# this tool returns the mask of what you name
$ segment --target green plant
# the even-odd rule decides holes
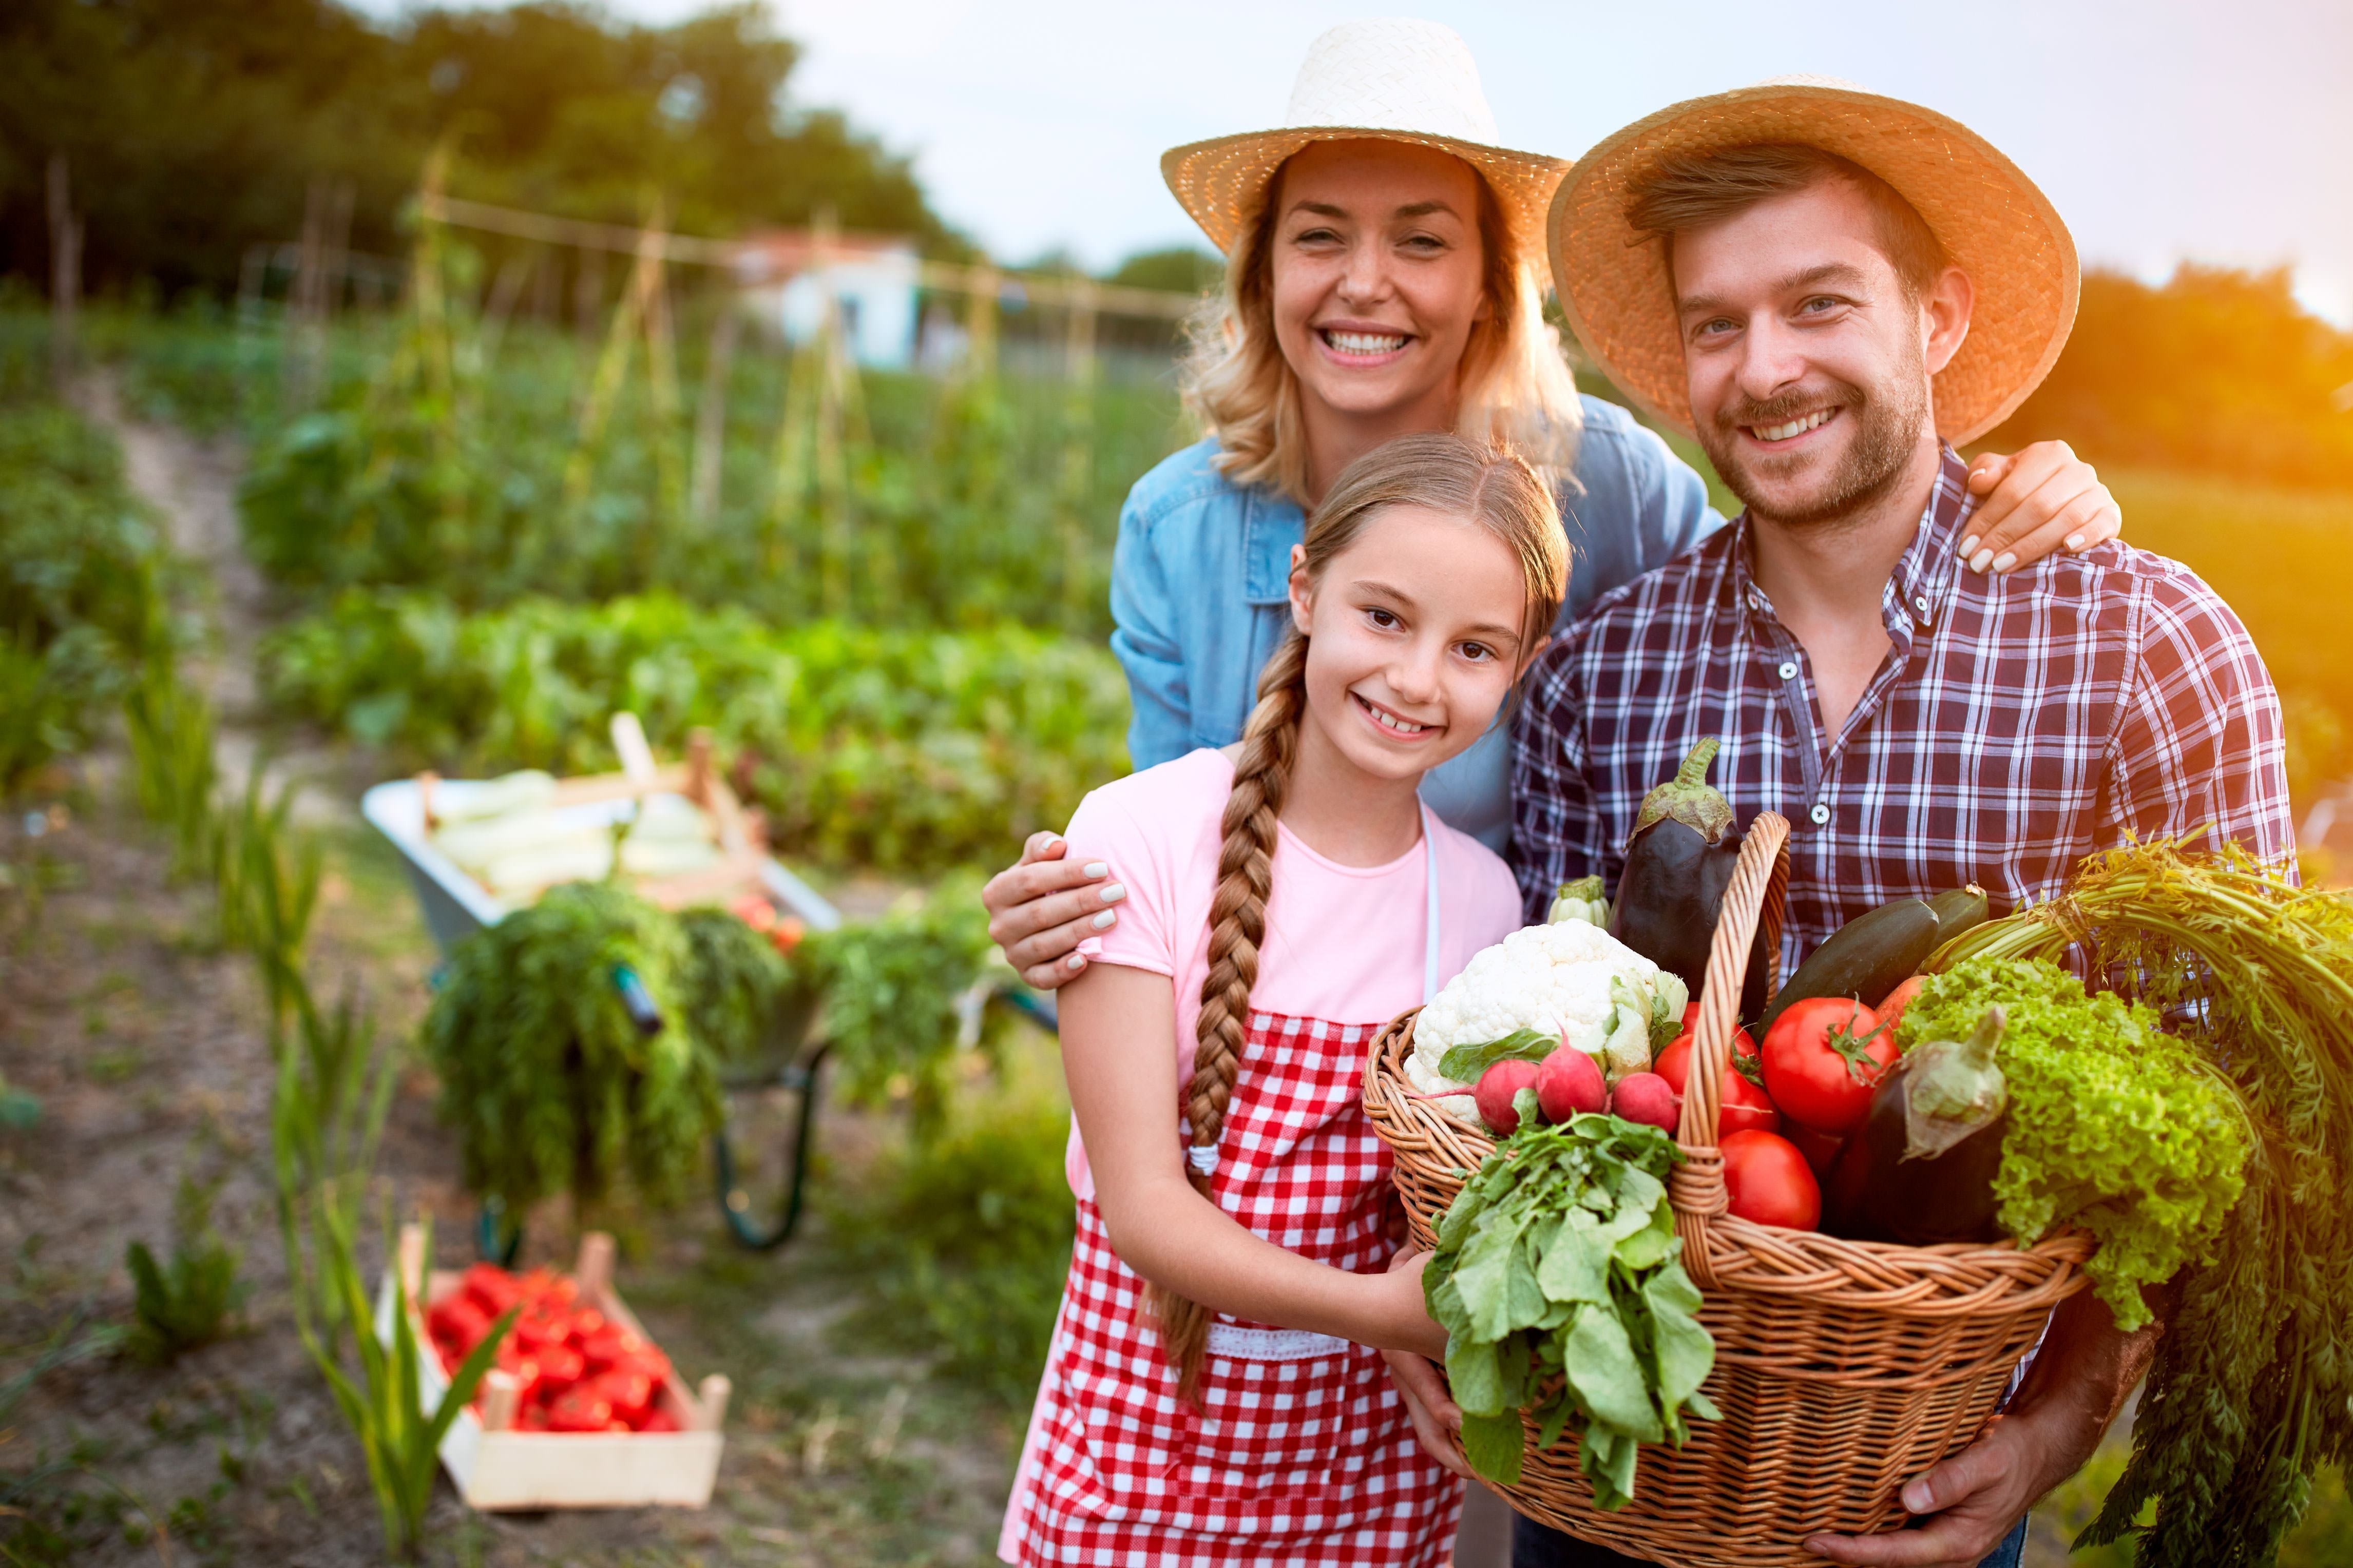
[[[740,1065],[757,1058],[768,1039],[787,996],[796,989],[792,970],[769,940],[732,912],[713,907],[681,910],[677,919],[685,942],[680,992],[689,1029],[723,1065]]]
[[[294,829],[291,819],[299,786],[288,781],[272,795],[265,795],[263,763],[257,757],[239,797],[215,816],[212,861],[219,932],[224,944],[249,954],[258,965],[270,1007],[273,1030],[281,1029],[303,989],[303,955],[321,884],[323,853],[316,836]]]
[[[313,1258],[322,1289],[339,1299],[342,1320],[355,1326],[356,1375],[300,1311],[296,1321],[306,1349],[329,1385],[342,1415],[361,1443],[388,1554],[406,1561],[417,1555],[438,1466],[439,1443],[474,1394],[521,1308],[511,1309],[464,1360],[429,1415],[421,1409],[419,1358],[432,1352],[421,1348],[415,1335],[406,1268],[391,1268],[390,1344],[381,1343],[369,1329],[369,1302],[346,1207],[328,1193],[314,1206]],[[421,1258],[432,1257],[428,1225]]]
[[[201,1184],[184,1173],[174,1198],[174,1237],[168,1267],[159,1267],[143,1241],[130,1242],[124,1260],[135,1284],[134,1324],[126,1345],[135,1358],[158,1366],[221,1338],[247,1290],[237,1278],[238,1256],[216,1232],[210,1215],[219,1183]]]
[[[1043,1364],[1068,1266],[1075,1215],[1063,1165],[1069,1113],[1057,1099],[973,1096],[962,1102],[951,1125],[929,1135],[914,1135],[885,1163],[868,1197],[835,1201],[828,1233],[900,1342],[937,1355],[939,1369],[1015,1406],[1029,1399]]]
[[[467,1184],[518,1215],[540,1198],[563,1191],[591,1204],[625,1184],[655,1202],[675,1197],[698,1168],[703,1142],[723,1116],[713,1053],[695,1034],[678,978],[687,963],[685,940],[674,918],[615,885],[568,884],[470,937],[454,950],[423,1027],[424,1048],[442,1083],[442,1116],[459,1131]],[[627,973],[664,1021],[657,1033],[642,1034],[624,996]]]
[[[172,846],[172,874],[178,879],[212,876],[216,841],[215,719],[209,703],[201,693],[180,680],[169,657],[154,657],[146,660],[138,681],[125,694],[123,706],[134,798],[143,816],[167,829]]]
[[[273,1041],[275,1077],[270,1108],[272,1168],[280,1230],[298,1319],[307,1319],[330,1356],[339,1354],[343,1332],[364,1327],[362,1321],[346,1319],[343,1295],[329,1276],[306,1261],[316,1247],[305,1247],[322,1205],[336,1207],[335,1222],[345,1234],[353,1234],[397,1077],[397,1050],[381,1045],[370,1017],[348,992],[332,1011],[318,1006],[305,981],[294,988],[290,1039],[282,1031]]]
[[[959,880],[874,920],[809,935],[795,956],[796,966],[822,1002],[824,1025],[846,1095],[871,1101],[896,1093],[906,1094],[919,1134],[939,1127],[947,1107],[947,1067],[970,1019],[977,1026],[981,983],[992,947],[976,890]]]

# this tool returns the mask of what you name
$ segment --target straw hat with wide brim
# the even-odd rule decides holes
[[[2079,268],[2073,238],[2051,204],[2031,179],[1983,139],[1945,114],[1821,78],[1780,80],[1673,105],[1607,137],[1581,160],[1558,189],[1548,216],[1548,253],[1565,314],[1588,353],[1616,384],[1649,414],[1687,434],[1694,433],[1680,335],[1663,243],[1635,230],[1625,216],[1630,184],[1666,155],[1760,143],[1801,143],[1836,153],[1878,174],[1913,205],[1974,285],[1975,300],[1968,339],[1932,384],[1938,434],[1957,446],[1999,426],[2044,378],[2069,336],[2078,303]]]
[[[1438,149],[1463,159],[1485,177],[1525,254],[1540,264],[1545,214],[1567,161],[1502,147],[1469,47],[1451,28],[1426,21],[1384,18],[1333,26],[1314,42],[1296,79],[1284,124],[1279,129],[1238,133],[1172,148],[1160,162],[1169,189],[1221,253],[1229,254],[1257,211],[1270,178],[1283,161],[1314,141],[1361,139],[1386,140]]]

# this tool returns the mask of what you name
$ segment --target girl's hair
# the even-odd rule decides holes
[[[1238,484],[1271,487],[1305,505],[1308,468],[1299,384],[1277,341],[1272,318],[1272,253],[1288,159],[1267,182],[1258,212],[1243,226],[1227,259],[1224,290],[1195,317],[1179,384],[1187,408],[1222,448],[1215,463]],[[1513,447],[1556,486],[1568,481],[1582,426],[1581,405],[1556,332],[1542,317],[1541,255],[1520,244],[1483,175],[1474,179],[1489,316],[1472,325],[1460,367],[1457,433],[1472,441]]]
[[[1307,637],[1294,628],[1266,662],[1245,730],[1226,809],[1193,1072],[1182,1108],[1192,1148],[1214,1149],[1219,1142],[1247,1039],[1250,994],[1257,977],[1277,827],[1306,702]],[[1520,647],[1521,665],[1552,624],[1567,588],[1567,548],[1551,489],[1526,460],[1506,449],[1444,433],[1395,438],[1348,466],[1305,524],[1303,568],[1313,580],[1381,513],[1398,505],[1424,509],[1474,524],[1506,544],[1520,563],[1525,588]],[[1155,1285],[1148,1298],[1183,1399],[1195,1400],[1206,1346],[1208,1315],[1198,1303]],[[1211,1196],[1211,1177],[1188,1163],[1189,1180],[1205,1197]]]

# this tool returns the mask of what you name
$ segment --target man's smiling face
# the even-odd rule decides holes
[[[1692,412],[1701,443],[1728,486],[1759,516],[1791,525],[1835,521],[1888,492],[1923,440],[1932,440],[1929,376],[1957,351],[1968,322],[1968,284],[1949,269],[1924,301],[1908,293],[1881,245],[1880,232],[1867,199],[1847,181],[1828,177],[1795,193],[1767,198],[1722,221],[1675,234],[1671,255]]]

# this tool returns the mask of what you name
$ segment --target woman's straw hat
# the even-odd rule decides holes
[[[1283,161],[1314,141],[1350,139],[1387,140],[1435,148],[1461,158],[1484,175],[1525,255],[1536,259],[1546,205],[1567,166],[1567,161],[1498,146],[1495,124],[1467,45],[1452,30],[1436,23],[1406,19],[1355,21],[1331,28],[1314,42],[1296,79],[1284,123],[1281,129],[1239,133],[1179,146],[1164,153],[1160,165],[1171,192],[1221,252],[1229,254],[1257,210],[1270,178]]]
[[[1645,412],[1687,434],[1693,433],[1682,345],[1662,242],[1637,232],[1625,216],[1630,184],[1665,155],[1769,142],[1800,143],[1838,154],[1878,174],[1912,204],[1976,287],[1971,323],[1963,347],[1934,379],[1933,401],[1939,435],[1964,445],[2000,424],[2044,378],[2069,335],[2077,308],[2080,272],[2073,238],[2051,204],[2026,174],[1977,134],[1945,115],[1826,78],[1789,78],[1671,106],[1616,132],[1580,159],[1552,201],[1548,228],[1550,261],[1565,313],[1588,354]]]

